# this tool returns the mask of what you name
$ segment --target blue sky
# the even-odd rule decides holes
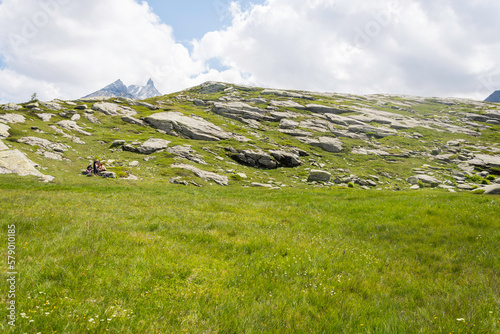
[[[453,1],[411,0],[241,0],[236,2],[228,0],[151,0],[144,2],[137,0],[0,0],[0,103],[26,101],[34,91],[42,99],[77,99],[120,79],[126,84],[145,84],[151,77],[162,94],[171,93],[210,81],[219,81],[263,87],[358,94],[386,93],[419,96],[458,97],[482,100],[500,87],[500,42],[498,38],[500,5],[498,0]]]
[[[147,0],[148,4],[152,7],[153,10],[161,19],[165,23],[173,27],[176,40],[188,46],[193,39],[201,39],[207,32],[221,29],[231,23],[231,17],[228,8],[231,1],[225,0],[155,0]],[[244,8],[248,8],[251,3],[256,4],[262,4],[265,0],[241,0],[237,1]]]

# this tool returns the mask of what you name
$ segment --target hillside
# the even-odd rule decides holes
[[[140,101],[126,98],[93,99],[88,98],[72,101],[33,102],[19,105],[11,104],[0,106],[0,173],[45,175],[45,181],[63,182],[71,178],[85,178],[80,172],[97,156],[108,168],[108,176],[133,180],[197,186],[261,186],[275,189],[289,187],[361,187],[365,189],[415,189],[431,187],[453,191],[478,191],[497,192],[500,172],[500,105],[466,100],[383,95],[358,96],[342,94],[266,89],[222,83],[209,82],[181,92]],[[38,168],[29,166],[31,160]]]

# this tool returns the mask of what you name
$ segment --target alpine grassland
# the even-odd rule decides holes
[[[7,277],[8,230],[15,226],[16,245],[15,328],[3,320],[0,324],[1,333],[364,333],[500,333],[500,197],[450,192],[439,189],[422,189],[416,192],[383,190],[368,191],[357,188],[321,188],[272,190],[234,185],[227,187],[184,187],[157,181],[132,181],[77,177],[71,182],[38,183],[37,179],[0,175],[0,211],[2,270]],[[3,281],[1,293],[3,319],[8,317],[9,286]]]

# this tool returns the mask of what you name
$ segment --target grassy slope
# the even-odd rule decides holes
[[[499,333],[500,261],[498,246],[500,239],[500,198],[435,191],[405,192],[311,189],[272,192],[235,186],[224,188],[185,188],[150,182],[138,183],[80,177],[70,183],[43,184],[24,178],[0,175],[0,225],[4,236],[8,225],[16,223],[18,238],[18,317],[17,333],[166,333],[175,332],[204,333],[343,333]],[[6,259],[7,240],[2,238],[2,253]],[[5,300],[6,287],[3,283],[0,295]],[[6,331],[6,322],[1,322],[0,329]]]

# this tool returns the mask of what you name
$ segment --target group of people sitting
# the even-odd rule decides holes
[[[89,164],[86,170],[86,174],[87,176],[98,175],[102,172],[106,171],[106,167],[97,159],[95,159],[94,162]]]

